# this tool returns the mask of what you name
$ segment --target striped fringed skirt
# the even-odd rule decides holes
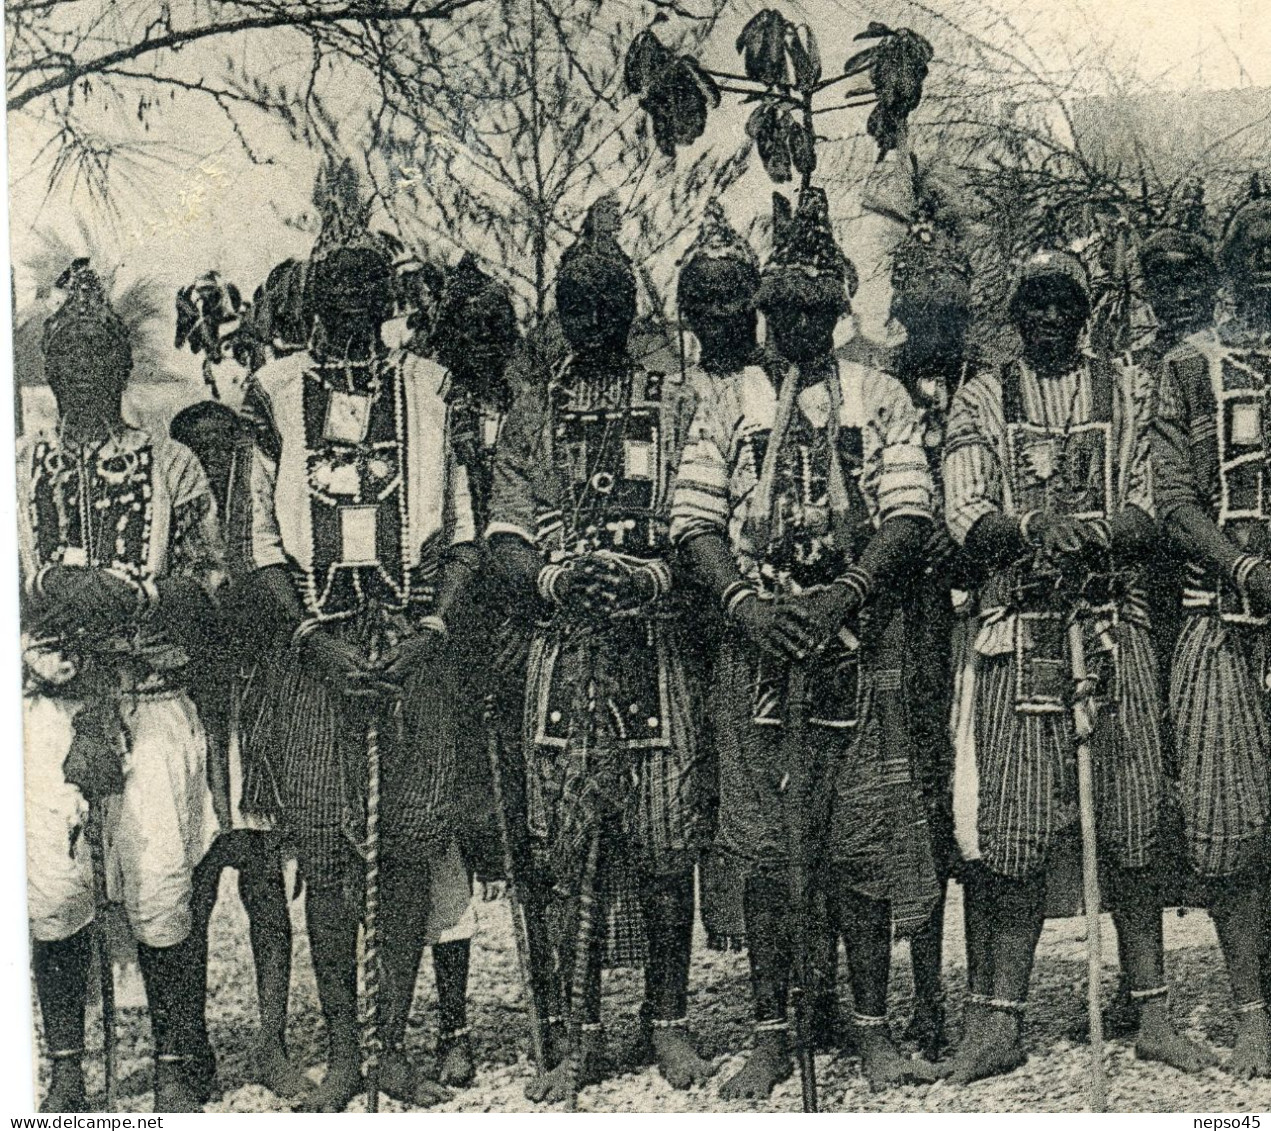
[[[978,829],[982,861],[992,872],[1018,880],[1044,870],[1056,835],[1078,821],[1075,741],[1070,712],[1039,714],[1021,712],[1016,705],[1016,657],[1009,655],[979,657],[976,691],[976,749],[979,784]],[[1164,783],[1155,652],[1146,628],[1123,621],[1119,628],[1118,709],[1103,708],[1091,740],[1099,842],[1114,863],[1126,869],[1148,866],[1156,845]]]
[[[1264,843],[1271,803],[1271,728],[1264,677],[1268,658],[1267,631],[1232,625],[1210,615],[1195,615],[1186,620],[1175,651],[1170,689],[1184,833],[1192,866],[1204,877],[1235,875],[1256,865],[1265,867]]]
[[[368,708],[365,700],[341,700],[286,647],[264,662],[243,714],[252,730],[245,745],[244,810],[269,816],[296,855],[305,881],[315,886],[355,885],[362,869],[358,847],[364,838]],[[406,683],[400,707],[378,709],[381,774],[381,854],[423,859],[446,849],[453,832],[453,796],[455,788],[455,738],[450,708],[456,683],[453,663],[442,658]]]

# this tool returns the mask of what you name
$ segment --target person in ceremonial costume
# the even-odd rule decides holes
[[[472,936],[477,926],[471,899],[472,875],[493,881],[482,889],[492,898],[504,869],[487,749],[484,713],[488,694],[501,695],[496,713],[507,720],[519,746],[521,694],[524,678],[497,678],[496,661],[508,648],[510,626],[488,561],[477,572],[461,622],[455,625],[455,662],[460,681],[456,701],[457,763],[455,845],[435,871],[430,936],[438,997],[440,1032],[437,1051],[440,1083],[458,1086],[471,1085],[475,1073],[466,1002]],[[487,525],[495,447],[510,400],[507,366],[521,339],[509,290],[483,271],[469,252],[439,279],[429,314],[417,313],[416,337],[409,347],[445,370],[445,394],[450,410],[451,441],[456,460],[467,473],[476,531]],[[444,908],[457,908],[461,913],[453,923]],[[529,637],[523,627],[517,637]]]
[[[940,894],[927,924],[910,939],[916,1006],[906,1037],[918,1041],[925,1055],[934,1060],[944,1047],[945,1011],[942,971],[945,894],[949,879],[958,874],[960,861],[953,835],[952,792],[953,750],[949,725],[957,660],[966,644],[975,574],[938,520],[909,580],[913,597],[902,610],[904,629],[898,640],[902,647],[900,698],[920,790],[924,798]],[[943,503],[942,457],[950,403],[971,369],[966,338],[971,320],[970,264],[958,238],[955,219],[926,198],[916,207],[910,229],[895,249],[892,265],[892,320],[905,331],[903,341],[896,347],[890,367],[922,414],[922,442],[933,477],[937,510]],[[968,922],[968,964],[977,963],[987,940],[973,935]]]
[[[1209,905],[1226,961],[1236,1010],[1236,1041],[1228,1069],[1240,1077],[1271,1075],[1271,1030],[1266,1009],[1271,990],[1271,958],[1267,929],[1267,839],[1271,797],[1271,716],[1267,703],[1268,618],[1271,613],[1271,539],[1264,496],[1267,474],[1266,403],[1271,357],[1271,199],[1256,195],[1234,214],[1220,249],[1219,265],[1235,311],[1231,320],[1190,336],[1165,357],[1152,439],[1152,457],[1158,514],[1174,544],[1187,555],[1183,622],[1174,655],[1168,702],[1173,719],[1184,838],[1190,865],[1210,891]]]
[[[342,1111],[361,1086],[357,1012],[357,943],[362,893],[371,728],[377,729],[381,768],[379,973],[382,986],[379,1036],[385,1048],[379,1082],[388,1095],[424,1107],[448,1094],[414,1068],[403,1051],[406,1023],[428,926],[432,862],[444,854],[453,837],[455,675],[447,619],[460,599],[477,559],[466,474],[453,455],[441,370],[416,356],[386,348],[380,334],[395,305],[392,265],[386,242],[371,233],[350,164],[326,172],[336,185],[307,274],[307,306],[314,319],[309,349],[266,364],[252,377],[244,405],[257,433],[231,546],[246,600],[256,608],[258,631],[276,641],[262,680],[262,697],[270,706],[247,753],[243,805],[272,816],[297,856],[306,887],[306,920],[328,1040],[327,1072],[322,1084],[300,1101],[307,1110]]]
[[[207,740],[186,684],[197,628],[225,575],[215,502],[196,458],[185,446],[126,424],[120,406],[133,364],[128,332],[107,301],[99,277],[80,259],[58,280],[66,301],[46,322],[43,343],[47,376],[59,408],[56,427],[24,437],[18,452],[18,546],[24,597],[22,608],[28,901],[36,986],[53,1073],[42,1110],[68,1112],[87,1110],[82,1064],[92,925],[96,917],[92,841],[101,838],[107,896],[123,904],[136,941],[155,1040],[154,1110],[198,1111],[210,1094],[210,1051],[201,1040],[203,996],[191,933],[194,874],[218,829],[206,775]]]
[[[601,1062],[600,969],[605,950],[612,964],[644,964],[646,998],[640,1013],[661,1074],[676,1088],[701,1082],[712,1070],[695,1052],[688,1030],[687,989],[694,906],[692,873],[705,836],[703,765],[696,741],[695,692],[681,657],[667,526],[672,480],[693,410],[692,392],[676,375],[644,370],[632,362],[627,343],[636,310],[636,281],[630,260],[617,242],[617,204],[607,196],[592,206],[579,237],[562,258],[556,289],[557,312],[570,353],[545,380],[526,383],[510,411],[496,457],[487,539],[519,602],[536,609],[539,620],[529,653],[524,728],[529,833],[551,894],[555,952],[557,1017],[567,1008],[581,1029],[581,1080],[595,1080]],[[571,1074],[568,1059],[530,1084],[526,1093],[536,1101],[563,1097]],[[579,922],[594,928],[589,952],[581,956]]]
[[[762,350],[757,341],[757,309],[755,304],[761,280],[758,257],[746,241],[730,226],[718,201],[711,201],[699,233],[683,257],[677,290],[677,303],[681,319],[699,343],[699,359],[687,376],[701,398],[714,398],[717,385],[762,362]],[[746,947],[744,904],[745,873],[727,853],[709,853],[702,863],[700,873],[702,920],[711,949],[739,951]],[[826,919],[824,900],[819,893],[812,906],[813,985],[809,988],[812,1038],[817,1049],[835,1048],[848,1036],[842,1031],[836,992],[838,938]],[[708,673],[717,653],[723,617],[712,605],[709,594],[702,593],[687,627],[693,637],[694,669]],[[703,719],[703,741],[710,743],[710,716]]]
[[[1154,871],[1165,782],[1159,731],[1160,703],[1146,607],[1138,577],[1143,555],[1155,542],[1146,430],[1153,393],[1146,373],[1083,354],[1081,340],[1090,311],[1089,284],[1081,261],[1063,251],[1046,250],[1024,262],[1009,307],[1022,341],[1022,356],[996,372],[978,373],[958,391],[950,414],[944,462],[945,518],[953,538],[986,573],[979,594],[979,629],[960,676],[954,797],[956,837],[967,864],[964,887],[968,921],[991,927],[987,959],[973,967],[962,1040],[949,1071],[958,1083],[1008,1071],[1023,1062],[1021,1027],[1033,960],[1045,913],[1046,876],[1057,848],[1078,821],[1069,618],[1078,617],[1094,691],[1092,744],[1098,834],[1104,883],[1124,945],[1130,988],[1142,1011],[1136,1054],[1194,1071],[1208,1055],[1180,1036],[1170,1021],[1162,961],[1161,905]]]
[[[287,1055],[286,1035],[293,941],[282,855],[272,822],[266,814],[242,811],[243,744],[250,741],[254,725],[244,718],[244,701],[250,709],[264,658],[249,609],[243,609],[232,591],[223,593],[218,616],[208,618],[202,626],[203,646],[194,658],[193,693],[209,739],[209,775],[221,833],[204,862],[195,894],[195,930],[206,983],[207,933],[219,891],[222,870],[235,868],[239,896],[246,913],[255,974],[259,1029],[247,1066],[249,1077],[283,1098],[298,1095],[308,1083]],[[174,416],[169,429],[171,437],[195,453],[206,475],[222,521],[228,513],[233,478],[251,467],[252,430],[241,416],[218,399],[192,404]],[[257,703],[257,713],[267,705]]]
[[[886,1015],[892,920],[911,929],[925,922],[937,893],[929,846],[909,774],[908,745],[887,731],[900,721],[880,712],[879,686],[899,679],[899,672],[878,670],[882,636],[894,625],[894,604],[884,600],[872,617],[883,578],[919,552],[932,522],[932,482],[922,449],[919,417],[901,384],[876,369],[835,360],[832,331],[849,309],[855,273],[833,238],[823,190],[805,189],[794,215],[783,197],[775,196],[774,247],[758,296],[775,352],[760,363],[723,340],[754,341],[745,310],[709,350],[727,364],[701,400],[680,467],[672,515],[672,536],[725,613],[726,629],[711,683],[711,713],[719,770],[719,825],[715,850],[730,855],[745,874],[745,923],[755,1004],[756,1045],[745,1066],[721,1091],[727,1098],[764,1097],[792,1071],[787,1018],[787,992],[794,953],[790,910],[789,849],[783,815],[782,730],[788,664],[807,664],[811,795],[820,801],[808,836],[812,883],[823,888],[831,919],[848,947],[854,1003],[853,1028],[865,1072],[873,1085],[934,1078],[934,1066],[902,1057],[891,1041]],[[690,324],[710,342],[713,328],[700,318]]]

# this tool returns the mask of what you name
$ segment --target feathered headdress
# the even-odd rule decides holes
[[[112,346],[125,352],[127,366],[131,368],[131,346],[128,328],[109,303],[101,280],[86,258],[78,258],[57,279],[55,287],[65,293],[65,302],[46,320],[43,331],[43,346],[45,354],[64,337],[80,334],[106,337]]]
[[[1218,259],[1226,272],[1237,270],[1252,248],[1260,243],[1271,242],[1271,197],[1266,196],[1266,189],[1261,176],[1256,173],[1250,178],[1244,198],[1232,211],[1228,218]]]
[[[797,303],[840,303],[845,309],[858,284],[857,271],[836,242],[829,215],[828,200],[823,189],[811,186],[800,193],[797,210],[792,210],[789,201],[780,193],[773,193],[773,250],[764,269],[758,304],[764,306],[780,299]]]

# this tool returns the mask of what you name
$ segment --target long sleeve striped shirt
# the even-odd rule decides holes
[[[764,563],[765,548],[754,544],[751,522],[766,446],[777,415],[778,389],[765,369],[753,365],[739,374],[707,381],[680,465],[671,513],[671,540],[682,544],[706,532],[726,537],[745,575],[758,577]],[[840,446],[852,446],[859,435],[859,451],[848,453],[848,468],[864,501],[868,525],[875,527],[899,515],[932,519],[934,486],[924,451],[920,416],[902,385],[888,374],[854,363],[839,363],[841,389]],[[831,571],[847,564],[848,548],[823,545],[831,538],[824,474],[811,466],[814,449],[806,440],[824,434],[829,420],[830,394],[823,382],[800,391],[788,441],[787,474],[781,481],[788,497],[774,500],[776,508],[800,519],[812,545],[807,552],[825,552]]]

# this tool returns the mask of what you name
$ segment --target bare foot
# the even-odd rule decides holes
[[[862,1060],[862,1070],[873,1092],[889,1087],[907,1083],[933,1083],[939,1076],[939,1069],[929,1061],[905,1057],[896,1048],[886,1027],[855,1027],[857,1044]]]
[[[279,1042],[263,1040],[257,1043],[249,1060],[248,1081],[261,1085],[280,1098],[290,1098],[300,1095],[309,1085],[308,1079],[288,1057],[285,1049]]]
[[[1271,1075],[1271,1025],[1266,1008],[1257,1011],[1238,1015],[1236,1040],[1231,1057],[1226,1067],[1228,1072],[1240,1079],[1247,1079]]]
[[[754,1099],[767,1099],[776,1085],[791,1077],[794,1065],[788,1051],[785,1033],[780,1031],[756,1034],[755,1048],[740,1071],[721,1086],[720,1097],[725,1100]]]
[[[354,1097],[364,1089],[364,1083],[357,1061],[329,1065],[325,1076],[320,1084],[303,1092],[293,1104],[293,1111],[312,1113],[343,1113]]]
[[[1139,1010],[1139,1029],[1135,1047],[1137,1059],[1165,1063],[1187,1073],[1194,1073],[1217,1064],[1217,1058],[1213,1053],[1191,1041],[1178,1032],[1168,1015],[1167,1003],[1163,999],[1145,1002]]]
[[[989,1013],[973,1027],[968,1026],[967,1032],[948,1068],[947,1073],[942,1073],[951,1083],[963,1085],[982,1079],[1008,1073],[1021,1066],[1027,1060],[1021,1045],[1019,1018],[1006,1013],[994,1011]]]
[[[851,1038],[842,1022],[841,1014],[837,998],[830,994],[813,997],[809,1010],[809,1037],[816,1051],[846,1050]]]
[[[716,1068],[698,1054],[693,1045],[687,1030],[681,1027],[653,1029],[651,1036],[651,1043],[661,1076],[674,1088],[683,1090],[704,1082],[714,1074]]]
[[[540,1073],[525,1086],[525,1095],[530,1101],[536,1103],[565,1103],[574,1100],[570,1077],[570,1059],[567,1053],[560,1062],[549,1071]],[[604,1032],[592,1031],[583,1034],[582,1062],[576,1083],[578,1088],[597,1083],[603,1078]]]
[[[65,1059],[53,1061],[52,1074],[48,1091],[38,1110],[42,1113],[79,1113],[88,1111],[82,1065],[79,1060]]]
[[[946,1009],[942,1000],[916,1000],[913,1016],[903,1034],[904,1040],[916,1043],[925,1058],[931,1061],[938,1059],[948,1044],[946,1033]]]
[[[447,1102],[452,1098],[452,1093],[440,1084],[430,1079],[398,1049],[386,1055],[380,1069],[379,1086],[383,1092],[404,1105],[415,1108],[426,1108]]]
[[[459,1036],[447,1038],[439,1043],[438,1054],[440,1065],[438,1076],[441,1084],[453,1087],[466,1087],[472,1084],[475,1077],[475,1068],[469,1036],[465,1033]]]
[[[187,1065],[182,1061],[157,1061],[155,1066],[153,1111],[157,1113],[195,1113],[203,1111],[203,1105],[186,1075]]]

